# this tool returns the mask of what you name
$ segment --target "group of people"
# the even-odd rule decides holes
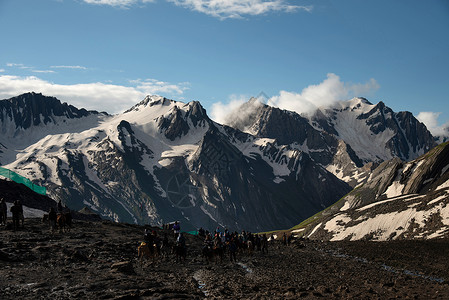
[[[284,231],[282,239],[282,242],[285,246],[289,246],[293,238],[293,235],[291,234],[287,235]]]
[[[20,200],[15,200],[13,204],[10,208],[10,210],[12,217],[12,222],[13,230],[15,231],[19,229],[20,227],[20,223],[21,223],[23,229],[24,225],[24,221],[23,206]],[[6,202],[4,198],[1,198],[0,205],[0,223],[5,226],[7,225],[7,213],[8,211]]]
[[[268,239],[266,234],[254,234],[244,230],[239,234],[237,231],[231,232],[226,229],[222,232],[218,226],[217,229],[212,233],[202,228],[199,229],[199,236],[204,237],[203,254],[207,254],[210,251],[214,252],[218,255],[223,256],[227,253],[229,254],[229,258],[231,262],[236,262],[238,252],[252,254],[254,250],[264,253],[268,253]],[[274,241],[274,236],[269,239]]]
[[[20,227],[24,228],[24,213],[23,206],[20,200],[15,200],[13,204],[9,210],[11,214],[12,218],[12,229],[15,231],[19,229]],[[48,215],[48,220],[52,231],[56,230],[57,222],[57,214],[63,214],[67,208],[62,205],[61,201],[59,201],[56,208],[50,208]],[[0,198],[0,225],[5,226],[7,225],[8,207],[4,198]]]
[[[157,245],[155,246],[159,249],[163,247],[168,247],[169,244],[168,237],[167,233],[165,233],[162,239],[158,236],[156,231],[151,231],[147,229],[145,229],[144,234],[144,242],[149,245]]]
[[[269,239],[266,234],[255,234],[248,231],[236,232],[231,232],[227,229],[221,230],[217,227],[212,233],[202,228],[198,229],[198,236],[203,239],[202,252],[202,256],[214,256],[217,252],[221,260],[228,255],[231,262],[237,262],[237,253],[251,255],[255,251],[263,253],[268,253],[269,240],[275,240],[272,235]],[[184,233],[181,232],[181,227],[179,222],[175,222],[169,225],[162,226],[166,230],[170,229],[173,232],[174,244],[169,243],[169,236],[166,231],[162,238],[158,236],[157,231],[153,230],[145,229],[143,238],[145,244],[150,246],[150,252],[155,251],[161,252],[161,249],[166,249],[176,255],[184,256],[187,251],[186,239]]]
[[[51,231],[53,232],[55,231],[57,227],[57,223],[58,215],[62,215],[63,217],[63,222],[66,223],[65,225],[71,226],[71,218],[70,209],[67,209],[69,208],[63,206],[61,200],[57,203],[57,207],[56,211],[52,206],[50,209],[48,215],[48,220],[50,227]]]
[[[176,261],[180,260],[185,262],[187,250],[186,245],[186,241],[184,235],[176,229],[173,231],[177,231],[174,237],[176,242],[171,246],[169,242],[169,237],[167,232],[165,232],[162,238],[158,236],[157,231],[153,230],[145,229],[144,232],[144,242],[140,245],[138,249],[140,253],[147,253],[148,258],[152,257],[154,261],[154,259],[159,256],[167,259],[170,252],[176,255]],[[147,250],[140,251],[141,246],[147,248]]]

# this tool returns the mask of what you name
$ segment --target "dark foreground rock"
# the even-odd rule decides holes
[[[14,232],[0,228],[0,299],[200,299],[204,298],[219,299],[319,299],[449,299],[448,279],[449,240],[425,241],[404,241],[379,243],[373,242],[352,242],[326,243],[297,241],[286,247],[277,243],[270,245],[268,255],[256,252],[251,256],[239,253],[238,263],[230,263],[226,256],[223,262],[205,264],[201,256],[201,238],[187,235],[188,255],[186,263],[176,262],[173,256],[142,262],[137,261],[137,248],[143,236],[143,227],[139,226],[106,222],[76,222],[70,232],[52,234],[46,225],[35,219],[26,219],[24,229]],[[159,236],[165,232],[158,230]]]

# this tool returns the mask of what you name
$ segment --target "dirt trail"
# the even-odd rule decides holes
[[[1,228],[0,235],[0,299],[37,299],[41,298],[70,299],[250,299],[258,298],[263,299],[388,299],[393,298],[426,299],[449,299],[448,279],[449,241],[408,241],[383,243],[365,242],[322,243],[316,242],[295,242],[287,247],[277,243],[270,247],[267,255],[256,251],[253,256],[238,255],[238,263],[230,263],[227,258],[221,263],[205,263],[200,255],[202,242],[199,237],[187,236],[188,254],[186,263],[176,263],[173,258],[142,263],[137,260],[137,248],[143,236],[143,227],[109,222],[77,222],[69,233],[50,233],[47,226],[36,219],[26,219],[25,229],[15,232]]]

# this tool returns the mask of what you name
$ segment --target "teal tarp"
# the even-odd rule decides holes
[[[33,184],[30,180],[14,172],[2,167],[0,167],[0,175],[4,177],[8,178],[15,182],[23,184],[31,189],[37,193],[44,195],[46,195],[46,188],[44,187]]]
[[[198,231],[182,231],[180,232],[186,233],[192,235],[198,235]]]

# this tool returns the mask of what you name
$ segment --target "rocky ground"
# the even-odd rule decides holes
[[[16,232],[0,228],[0,299],[188,299],[192,298],[231,299],[318,299],[388,299],[392,298],[415,299],[449,299],[449,268],[449,240],[421,241],[373,242],[330,242],[294,241],[289,247],[277,242],[271,244],[268,255],[256,252],[253,256],[239,255],[237,263],[230,263],[227,259],[221,263],[205,263],[200,254],[202,240],[194,236],[187,236],[189,251],[186,263],[177,263],[172,256],[155,262],[146,261],[142,263],[137,260],[137,247],[142,239],[144,229],[140,226],[114,223],[107,221],[96,222],[76,221],[71,231],[66,233],[51,233],[47,225],[36,219],[25,219],[25,228]]]

